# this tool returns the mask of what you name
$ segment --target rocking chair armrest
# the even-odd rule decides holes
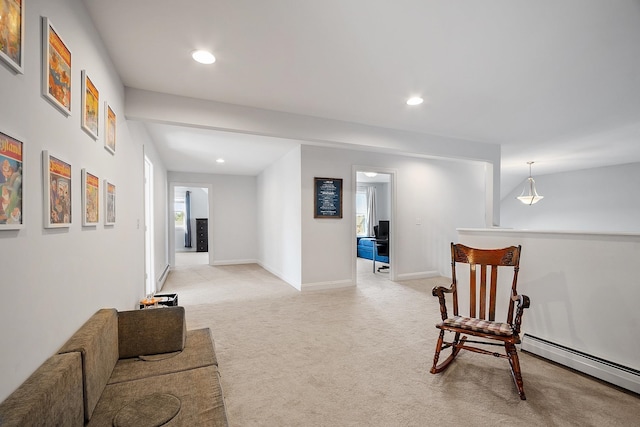
[[[438,297],[440,308],[441,316],[443,321],[447,319],[448,316],[445,298],[445,293],[453,293],[455,289],[455,284],[451,284],[449,288],[442,286],[435,286],[432,290],[432,296]]]
[[[512,301],[517,302],[518,309],[519,311],[521,306],[523,308],[521,309],[529,308],[530,306],[530,300],[528,296],[521,294],[513,296],[512,297]]]
[[[517,303],[516,313],[513,325],[514,332],[519,335],[521,326],[522,316],[525,309],[530,307],[530,300],[528,296],[524,295],[514,295],[511,300]]]
[[[449,288],[446,287],[441,285],[435,286],[432,290],[432,295],[437,297],[439,294],[446,293],[453,293],[454,289],[454,284],[451,284]]]

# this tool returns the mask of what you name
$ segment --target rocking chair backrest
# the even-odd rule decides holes
[[[470,271],[469,296],[469,304],[470,310],[469,317],[495,321],[496,303],[496,295],[498,280],[498,267],[514,267],[506,323],[512,323],[514,310],[514,303],[511,297],[517,295],[517,281],[521,248],[520,246],[513,246],[501,249],[477,249],[458,244],[451,243],[452,269],[452,282],[454,286],[453,299],[453,309],[455,317],[459,315],[458,304],[456,269],[456,263],[469,264]],[[480,279],[479,288],[477,282],[478,270]],[[490,281],[487,283],[488,269]],[[487,284],[489,288],[487,293]]]

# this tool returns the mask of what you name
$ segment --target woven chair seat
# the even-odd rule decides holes
[[[473,318],[458,316],[454,316],[443,321],[440,325],[480,332],[502,336],[513,336],[513,330],[510,324]]]

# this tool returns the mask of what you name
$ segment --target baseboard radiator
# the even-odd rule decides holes
[[[584,373],[607,382],[636,393],[640,393],[640,371],[578,351],[540,338],[525,334],[522,339],[521,349],[523,350]]]
[[[161,290],[167,277],[170,270],[170,266],[171,265],[167,264],[160,277],[157,281],[156,289]]]

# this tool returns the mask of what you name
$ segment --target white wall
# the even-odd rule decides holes
[[[192,226],[195,230],[195,218],[208,218],[209,211],[208,198],[208,192],[203,188],[197,188],[193,187],[188,190],[192,192],[191,197],[191,214],[193,223]]]
[[[0,401],[7,396],[50,356],[99,308],[132,309],[144,292],[143,175],[143,146],[132,135],[124,115],[124,88],[96,32],[82,2],[77,0],[31,0],[26,3],[24,74],[16,76],[5,64],[0,65],[0,130],[24,142],[23,218],[25,227],[18,231],[0,231],[0,269],[3,307],[0,311],[3,347],[0,353]],[[72,52],[72,114],[67,118],[41,96],[41,14],[49,18]],[[64,229],[43,229],[43,191],[41,165],[41,152],[47,150],[72,164],[72,226]],[[104,150],[102,137],[95,142],[80,127],[81,92],[80,73],[84,68],[100,91],[101,101],[108,101],[117,115],[117,142],[115,156]],[[116,225],[105,227],[101,217],[99,226],[81,227],[81,171],[82,167],[117,185]],[[104,120],[99,129],[103,135]]]
[[[389,220],[391,217],[391,189],[389,183],[379,183],[375,184],[376,188],[376,211],[378,215],[378,220]]]
[[[504,247],[512,245],[523,245],[518,282],[518,292],[531,298],[531,307],[525,311],[522,323],[525,334],[640,371],[640,343],[635,339],[640,318],[636,303],[640,297],[637,275],[637,261],[640,256],[640,234],[622,234],[504,230],[464,230],[459,230],[460,242],[475,247]],[[616,382],[614,378],[600,375],[608,373],[586,370],[589,366],[576,364],[571,360],[574,356],[569,354],[562,363],[628,388],[633,383],[633,391],[638,392],[640,388],[637,375],[630,374],[631,381]]]
[[[302,287],[332,286],[337,284],[350,285],[355,280],[352,263],[355,258],[355,219],[353,193],[355,188],[353,166],[360,165],[365,167],[391,169],[396,171],[396,210],[391,225],[392,229],[391,256],[395,265],[397,278],[405,279],[433,274],[446,274],[449,267],[449,243],[457,239],[456,228],[464,224],[471,227],[483,227],[485,223],[485,168],[483,163],[460,162],[409,157],[386,154],[308,146],[302,146]],[[313,213],[313,177],[343,178],[343,219],[315,219]]]
[[[537,190],[545,198],[533,206],[524,205],[514,198],[523,190],[524,182],[501,201],[501,226],[518,229],[547,230],[607,231],[618,232],[640,232],[640,191],[638,187],[640,180],[640,162],[624,165],[599,168],[539,176],[534,176]]]
[[[209,246],[210,262],[215,265],[225,264],[252,263],[257,261],[258,248],[257,227],[257,203],[256,176],[225,175],[215,174],[199,174],[179,172],[168,172],[167,178],[170,185],[191,186],[197,186],[202,185],[209,188],[209,202],[211,215],[209,215]],[[170,223],[170,248],[175,246],[173,235],[173,223]],[[175,265],[175,253],[170,253],[170,264]],[[172,204],[167,210],[173,211]]]
[[[258,208],[259,261],[261,265],[266,269],[298,289],[301,289],[301,261],[302,257],[301,236],[301,147],[297,147],[264,170],[258,177]]]

